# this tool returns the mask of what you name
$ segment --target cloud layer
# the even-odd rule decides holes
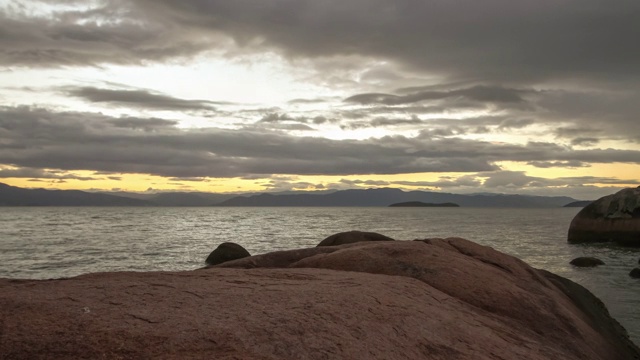
[[[632,183],[633,179],[618,179],[600,174],[550,179],[498,167],[501,162],[514,162],[543,169],[588,169],[595,164],[640,164],[640,47],[635,45],[640,34],[640,1],[583,0],[519,2],[504,0],[473,1],[293,0],[131,0],[63,1],[31,0],[0,6],[0,77],[24,73],[25,82],[0,88],[0,155],[0,176],[64,179],[71,170],[90,170],[111,173],[146,173],[174,178],[233,177],[307,175],[371,175],[417,173],[460,172],[460,177],[421,185],[458,189],[478,187],[501,189],[510,184],[516,187],[578,186],[579,182],[609,184]],[[124,76],[110,82],[76,76],[75,70],[114,74],[121,68],[134,69],[166,65],[186,67],[212,59],[244,66],[250,75],[256,65],[274,60],[293,80],[322,90],[322,94],[307,93],[280,103],[253,103],[251,86],[247,86],[245,103],[225,101],[224,94],[210,95],[205,84],[195,97],[133,84]],[[40,85],[40,75],[53,70],[69,75],[56,86]],[[376,186],[380,180],[366,180],[337,186]],[[265,88],[278,93],[274,72]],[[274,184],[287,184],[283,178],[273,177]]]

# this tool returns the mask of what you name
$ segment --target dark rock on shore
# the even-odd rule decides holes
[[[370,241],[394,241],[394,239],[378,233],[372,232],[367,232],[357,231],[353,231],[343,232],[332,235],[328,237],[323,240],[317,245],[318,247],[325,246],[334,246],[353,243],[359,242]]]
[[[513,257],[463,239],[451,238],[416,241],[379,241],[276,252],[248,257],[195,271],[181,272],[125,272],[90,274],[68,279],[40,281],[0,279],[0,359],[75,359],[79,358],[142,359],[158,358],[169,359],[430,359],[627,360],[640,358],[640,351],[627,337],[625,330],[610,316],[602,303],[583,287],[559,276],[533,268]]]
[[[606,196],[595,201],[584,208],[575,216],[570,225],[568,233],[568,242],[575,243],[612,242],[627,246],[640,246],[640,187],[621,190],[615,194]]]
[[[574,259],[569,263],[572,265],[579,267],[593,267],[606,264],[603,261],[597,258],[593,257],[579,257]]]
[[[206,265],[215,265],[223,263],[228,261],[235,260],[251,256],[251,255],[245,248],[238,244],[231,242],[224,242],[211,252],[205,261]]]
[[[635,278],[640,278],[640,268],[633,268],[629,274],[630,277]]]

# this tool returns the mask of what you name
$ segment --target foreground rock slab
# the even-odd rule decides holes
[[[453,238],[416,241],[369,242],[277,252],[249,257],[191,272],[97,273],[68,279],[41,281],[0,279],[0,359],[59,359],[92,358],[123,359],[179,359],[200,358],[223,359],[585,359],[627,360],[640,357],[640,353],[619,324],[609,316],[603,305],[585,289],[561,277],[531,268],[520,260],[462,239]]]
[[[614,194],[603,197],[586,206],[573,218],[568,231],[568,243],[614,242],[626,246],[640,247],[640,187],[624,189]]]

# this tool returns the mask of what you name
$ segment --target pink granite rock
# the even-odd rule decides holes
[[[89,358],[124,359],[421,359],[578,359],[626,360],[640,357],[640,352],[627,338],[624,330],[610,317],[600,302],[582,287],[552,274],[531,268],[520,260],[462,239],[453,238],[415,241],[365,242],[336,246],[278,252],[239,259],[197,271],[135,273],[131,272],[90,274],[69,279],[40,281],[0,279],[0,359],[66,359]]]

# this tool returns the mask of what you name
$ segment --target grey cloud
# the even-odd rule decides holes
[[[123,90],[103,89],[92,87],[82,87],[77,88],[66,89],[66,93],[72,96],[79,97],[94,103],[104,103],[137,108],[143,108],[157,110],[198,110],[215,111],[214,105],[221,103],[204,100],[187,100],[156,93],[146,90]]]
[[[607,149],[576,150],[569,147],[543,142],[534,142],[524,145],[508,144],[453,138],[431,138],[426,132],[416,137],[392,136],[362,140],[333,140],[315,137],[302,137],[261,129],[234,130],[213,128],[183,129],[163,125],[155,131],[149,132],[114,125],[115,118],[99,114],[66,112],[58,113],[43,109],[24,107],[0,107],[0,163],[22,167],[70,170],[88,170],[118,173],[144,173],[172,177],[234,177],[261,174],[349,175],[358,174],[388,174],[430,172],[480,172],[497,170],[496,161],[546,162],[571,161],[609,163],[613,162],[640,163],[640,151]]]
[[[179,121],[154,118],[149,119],[145,119],[129,117],[127,118],[121,118],[108,120],[108,123],[112,125],[117,128],[127,128],[136,130],[153,131],[164,128],[177,126],[178,122]]]
[[[500,129],[518,129],[526,127],[531,125],[535,123],[536,122],[532,119],[507,119],[503,121],[502,121],[498,127]]]
[[[268,123],[273,123],[285,121],[293,121],[294,119],[288,115],[283,113],[269,113],[265,115],[259,120],[259,122]]]
[[[397,62],[408,68],[447,76],[451,79],[481,80],[494,83],[523,81],[536,82],[552,79],[570,79],[637,78],[639,74],[640,50],[634,45],[640,30],[640,4],[634,0],[619,0],[615,5],[603,0],[572,1],[560,3],[550,0],[523,3],[506,0],[477,1],[457,0],[443,2],[400,0],[391,2],[380,0],[332,0],[322,1],[300,0],[230,1],[214,0],[112,0],[90,10],[61,12],[53,19],[3,14],[0,62],[6,65],[25,65],[48,66],[77,64],[138,63],[189,56],[229,45],[220,41],[221,34],[232,38],[238,46],[249,51],[275,49],[291,57],[327,58],[357,54]]]
[[[191,30],[178,27],[175,23],[164,22],[160,19],[152,19],[144,15],[144,10],[137,7],[133,1],[120,0],[104,1],[104,6],[80,11],[76,10],[59,10],[51,17],[37,17],[28,12],[22,13],[0,12],[0,50],[0,63],[7,66],[34,67],[93,66],[104,64],[130,64],[141,65],[148,61],[163,61],[179,58],[188,58],[207,50],[220,41],[212,34],[207,37],[199,36]],[[42,1],[33,1],[36,7]]]
[[[342,184],[360,186],[387,186],[391,183],[387,181],[371,180],[358,180],[340,179],[340,183]]]
[[[298,99],[293,99],[288,101],[287,103],[290,104],[316,104],[328,102],[326,98],[318,98],[308,99],[300,98]]]
[[[168,179],[171,181],[175,181],[196,182],[206,182],[209,180],[208,179],[201,177],[173,177]]]
[[[579,161],[572,160],[574,161],[552,161],[554,162],[546,161],[534,161],[528,162],[528,164],[539,168],[555,168],[553,167],[571,168],[586,167],[590,166],[589,164]]]
[[[449,188],[456,187],[454,188],[466,187],[478,189],[483,184],[476,175],[464,175],[457,178],[446,177],[442,177],[436,181],[394,181],[393,184],[396,185],[400,185],[416,187],[426,187]]]
[[[143,8],[156,19],[162,19],[186,28],[195,28],[226,33],[242,46],[260,46],[278,49],[292,57],[328,57],[338,55],[361,54],[400,62],[409,67],[467,79],[490,78],[496,80],[543,80],[551,78],[620,77],[637,76],[640,50],[633,45],[640,30],[640,4],[634,0],[620,0],[614,5],[602,0],[586,0],[579,3],[545,0],[524,3],[505,0],[482,2],[463,0],[439,2],[365,0],[337,1],[286,0],[276,1],[221,1],[199,0],[176,2],[169,0],[142,0],[135,3],[139,10]]]
[[[360,94],[349,97],[344,101],[361,104],[373,104],[400,105],[420,102],[428,100],[437,100],[460,97],[479,102],[502,103],[520,103],[524,101],[520,94],[524,91],[514,89],[510,89],[499,87],[477,86],[469,88],[446,91],[426,91],[403,95],[381,94]]]
[[[571,140],[571,144],[573,145],[590,146],[597,145],[600,141],[599,139],[591,137],[579,137]]]
[[[599,197],[615,192],[626,186],[640,184],[638,180],[586,176],[578,177],[545,178],[530,176],[518,171],[502,171],[484,172],[466,175],[457,178],[443,177],[436,181],[418,181],[414,182],[406,181],[396,182],[392,184],[416,187],[435,187],[449,192],[464,193],[476,193],[484,191],[494,193],[521,194],[556,196],[571,196],[577,199],[583,199],[594,200]],[[610,185],[603,188],[601,184]]]
[[[84,181],[96,180],[96,178],[90,177],[85,177],[69,174],[63,171],[55,171],[31,168],[18,168],[16,169],[0,169],[0,178],[25,178],[54,179],[61,179],[59,180],[70,179]]]

